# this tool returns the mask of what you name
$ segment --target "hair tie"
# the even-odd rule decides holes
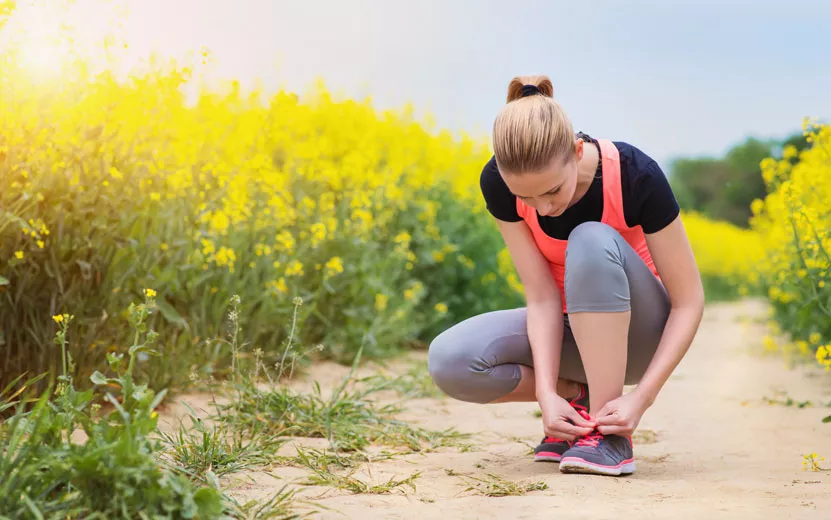
[[[522,92],[521,97],[526,97],[532,95],[541,93],[540,89],[534,85],[527,84],[522,86]]]

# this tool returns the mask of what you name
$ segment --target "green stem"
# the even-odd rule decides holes
[[[66,376],[67,374],[66,350],[66,330],[65,326],[62,326],[64,330],[62,331],[61,338],[62,366],[63,364],[63,375]]]
[[[794,244],[796,248],[800,263],[809,275],[811,282],[811,289],[818,306],[826,315],[831,315],[831,311],[828,310],[819,299],[819,295],[817,290],[815,281],[813,275],[804,258],[797,227],[792,207],[788,204],[789,215],[794,238]]]

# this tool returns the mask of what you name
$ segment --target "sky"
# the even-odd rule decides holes
[[[258,78],[266,87],[303,91],[318,78],[343,96],[362,98],[369,95],[380,109],[412,103],[419,112],[430,111],[439,127],[487,136],[512,76],[542,73],[552,78],[556,98],[565,109],[577,131],[636,145],[668,168],[673,157],[721,154],[748,136],[777,139],[801,130],[803,116],[815,116],[826,121],[831,114],[831,5],[827,0],[756,1],[738,0],[597,0],[584,2],[545,0],[384,0],[320,1],[316,0],[127,0],[130,12],[122,34],[137,57],[153,50],[176,57],[205,46],[212,51],[216,77],[234,78],[249,86]],[[98,12],[88,10],[81,18],[91,29]]]

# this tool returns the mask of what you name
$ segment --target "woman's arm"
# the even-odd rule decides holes
[[[497,219],[498,226],[508,249],[524,289],[527,305],[527,326],[534,364],[535,386],[537,398],[549,394],[555,394],[559,375],[560,359],[563,331],[562,303],[560,294],[546,260],[535,244],[532,234],[524,221],[514,222],[506,222]]]
[[[705,300],[703,286],[691,246],[679,214],[668,226],[653,234],[646,234],[646,241],[656,267],[669,296],[671,307],[670,314],[656,352],[638,386],[635,390],[648,406],[653,403],[664,384],[686,353],[696,333],[702,317]]]

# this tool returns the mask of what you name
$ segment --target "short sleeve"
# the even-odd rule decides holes
[[[666,176],[655,160],[649,160],[639,172],[633,186],[634,199],[637,205],[634,212],[637,222],[642,228],[644,233],[649,234],[658,232],[674,221],[681,211],[679,205]]]
[[[502,178],[498,170],[495,159],[493,157],[484,167],[480,175],[480,188],[488,211],[497,219],[509,222],[516,222],[521,220],[516,208],[516,197],[509,189]]]

